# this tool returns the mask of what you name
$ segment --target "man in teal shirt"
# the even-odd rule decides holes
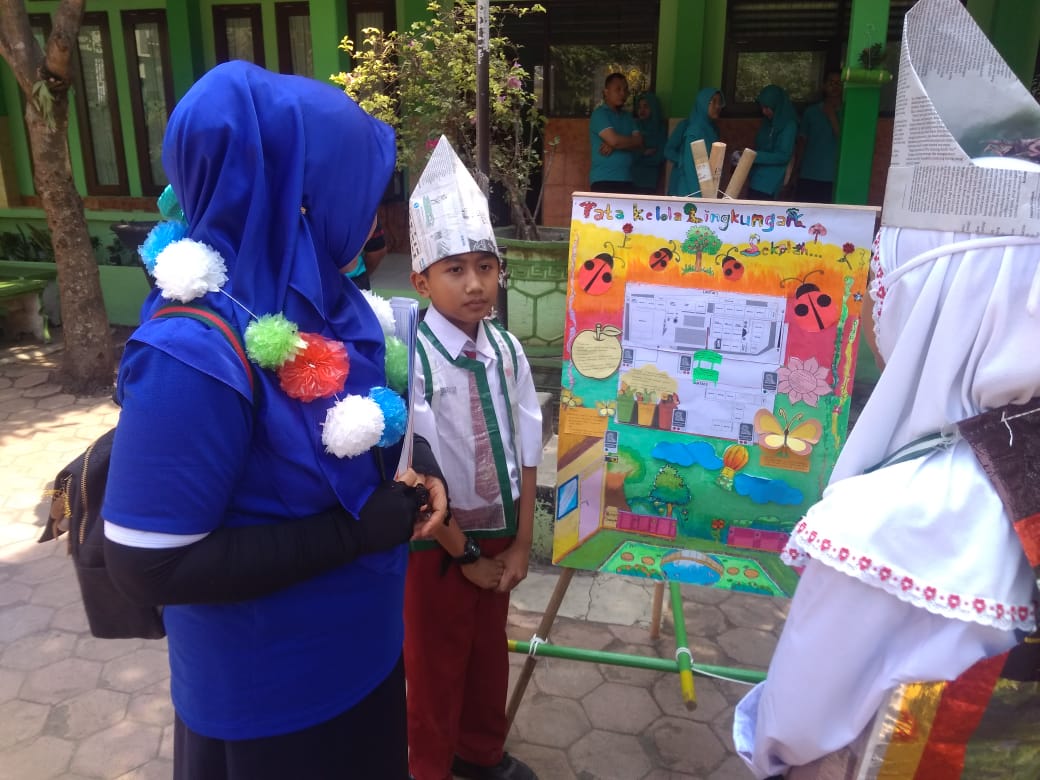
[[[842,102],[842,84],[840,72],[834,71],[827,74],[823,87],[823,100],[808,107],[802,118],[798,136],[805,138],[796,193],[798,201],[817,203],[832,203],[838,155],[838,142],[840,134],[840,114]]]
[[[590,141],[591,153],[590,190],[594,192],[608,192],[625,193],[633,191],[631,168],[635,150],[643,148],[643,139],[637,128],[633,115],[622,109],[630,94],[627,80],[622,73],[612,73],[606,78],[603,92],[604,102],[594,110],[590,118]]]

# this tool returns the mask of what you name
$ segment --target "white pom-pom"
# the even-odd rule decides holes
[[[369,450],[379,442],[383,434],[384,424],[382,412],[378,404],[370,398],[356,395],[349,395],[336,403],[328,412],[322,429],[322,440],[327,452],[341,458],[353,457]]]
[[[189,239],[183,239],[170,244],[156,257],[154,271],[156,284],[165,298],[187,303],[209,292],[217,292],[227,281],[227,270],[223,259],[219,253],[209,245]]]
[[[370,291],[366,290],[362,290],[362,292],[379,321],[385,336],[390,336],[395,334],[395,328],[393,311],[389,301]]]

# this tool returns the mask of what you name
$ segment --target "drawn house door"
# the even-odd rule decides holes
[[[579,541],[584,540],[599,530],[602,512],[604,479],[604,467],[601,462],[582,473],[579,490],[579,529],[578,533]]]

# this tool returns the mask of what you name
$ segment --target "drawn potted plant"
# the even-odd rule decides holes
[[[632,419],[632,414],[635,407],[635,392],[626,383],[621,382],[616,401],[616,420],[621,423],[631,423]]]
[[[637,408],[637,424],[644,427],[650,427],[652,423],[654,412],[657,406],[658,400],[657,394],[651,391],[645,390],[636,392],[635,397]]]
[[[671,430],[671,425],[673,413],[675,409],[679,404],[679,398],[677,394],[673,393],[664,393],[661,398],[658,404],[657,415],[658,428],[662,430]]]
[[[827,236],[827,231],[825,226],[820,223],[815,223],[808,228],[808,233],[814,237],[814,243],[818,243],[820,236]]]

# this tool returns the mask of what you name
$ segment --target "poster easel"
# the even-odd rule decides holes
[[[696,707],[693,673],[753,684],[765,677],[758,671],[695,664],[687,643],[680,582],[789,598],[798,578],[779,558],[793,524],[818,497],[844,440],[854,372],[860,311],[877,209],[866,207],[736,200],[754,161],[755,151],[745,150],[724,192],[715,177],[725,156],[724,145],[694,142],[690,149],[702,190],[722,199],[578,193],[573,197],[553,561],[564,569],[531,641],[509,641],[509,650],[528,654],[506,711],[512,721],[540,655],[678,673],[686,707]],[[675,660],[561,647],[547,641],[576,567],[655,579],[650,635],[659,638],[666,580],[675,627]]]

